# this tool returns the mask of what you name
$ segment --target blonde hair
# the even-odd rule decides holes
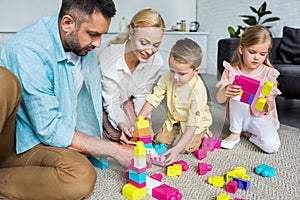
[[[174,56],[173,57],[177,62],[187,64],[185,63],[189,63],[193,69],[195,69],[199,67],[201,63],[202,59],[202,52],[201,48],[196,42],[191,39],[187,38],[185,38],[177,41],[173,46],[170,53],[170,56]]]
[[[131,33],[134,35],[136,28],[156,27],[164,29],[166,28],[165,23],[163,19],[159,13],[157,11],[150,8],[146,9],[144,9],[135,14],[128,26],[124,31],[113,40],[108,42],[108,45],[115,44],[121,44],[125,42],[129,37],[129,33]]]
[[[258,25],[254,25],[254,26],[247,27],[241,36],[240,41],[240,46],[245,47],[249,47],[256,44],[261,44],[269,41],[269,46],[268,51],[269,49],[269,52],[272,47],[273,43],[272,36],[271,32],[266,27]],[[243,63],[243,59],[237,48],[232,57],[231,64],[233,66],[238,66],[240,67]],[[264,63],[266,66],[273,67],[269,59],[269,55],[268,53]]]

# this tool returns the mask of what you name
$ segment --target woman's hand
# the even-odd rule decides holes
[[[120,142],[124,144],[130,144],[132,145],[136,143],[131,141],[130,142],[130,138],[132,138],[134,129],[132,128],[134,127],[130,127],[125,124],[126,123],[120,122],[118,125],[119,129],[120,127],[121,133]]]
[[[226,86],[225,89],[225,96],[229,98],[232,98],[236,96],[240,95],[241,91],[242,93],[241,86],[237,85],[230,84]]]

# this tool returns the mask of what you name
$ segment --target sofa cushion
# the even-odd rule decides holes
[[[287,63],[300,64],[300,29],[288,27],[284,26],[286,27],[283,27],[283,34],[281,43],[279,48],[279,52],[281,63]]]

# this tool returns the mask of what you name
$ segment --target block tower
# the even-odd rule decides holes
[[[133,133],[132,141],[141,141],[144,143],[144,147],[147,148],[154,148],[152,144],[152,139],[151,135],[150,126],[148,120],[145,120],[143,116],[138,116],[138,118],[136,122],[135,123],[134,127],[135,129]]]
[[[144,143],[141,141],[137,141],[136,145],[134,148],[134,157],[129,168],[128,175],[129,183],[123,186],[122,191],[122,195],[126,197],[127,199],[132,200],[137,200],[146,196],[147,195],[146,186],[146,166],[147,168],[146,161],[146,148],[144,147]]]

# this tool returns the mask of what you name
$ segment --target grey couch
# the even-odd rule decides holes
[[[271,62],[276,69],[280,72],[280,76],[278,77],[279,87],[282,93],[281,97],[282,96],[289,99],[300,99],[300,63],[298,63],[298,60],[294,60],[289,58],[288,59],[284,59],[282,54],[282,50],[280,48],[282,44],[282,38],[273,38],[273,47],[270,53],[270,58]],[[219,40],[218,45],[218,58],[217,63],[218,73],[217,71],[218,76],[218,80],[220,80],[221,75],[224,69],[222,62],[225,60],[230,62],[232,56],[239,44],[239,38],[228,38]],[[298,46],[293,47],[296,52],[300,50],[300,44],[299,46]],[[299,48],[299,49],[295,49],[295,48]]]

